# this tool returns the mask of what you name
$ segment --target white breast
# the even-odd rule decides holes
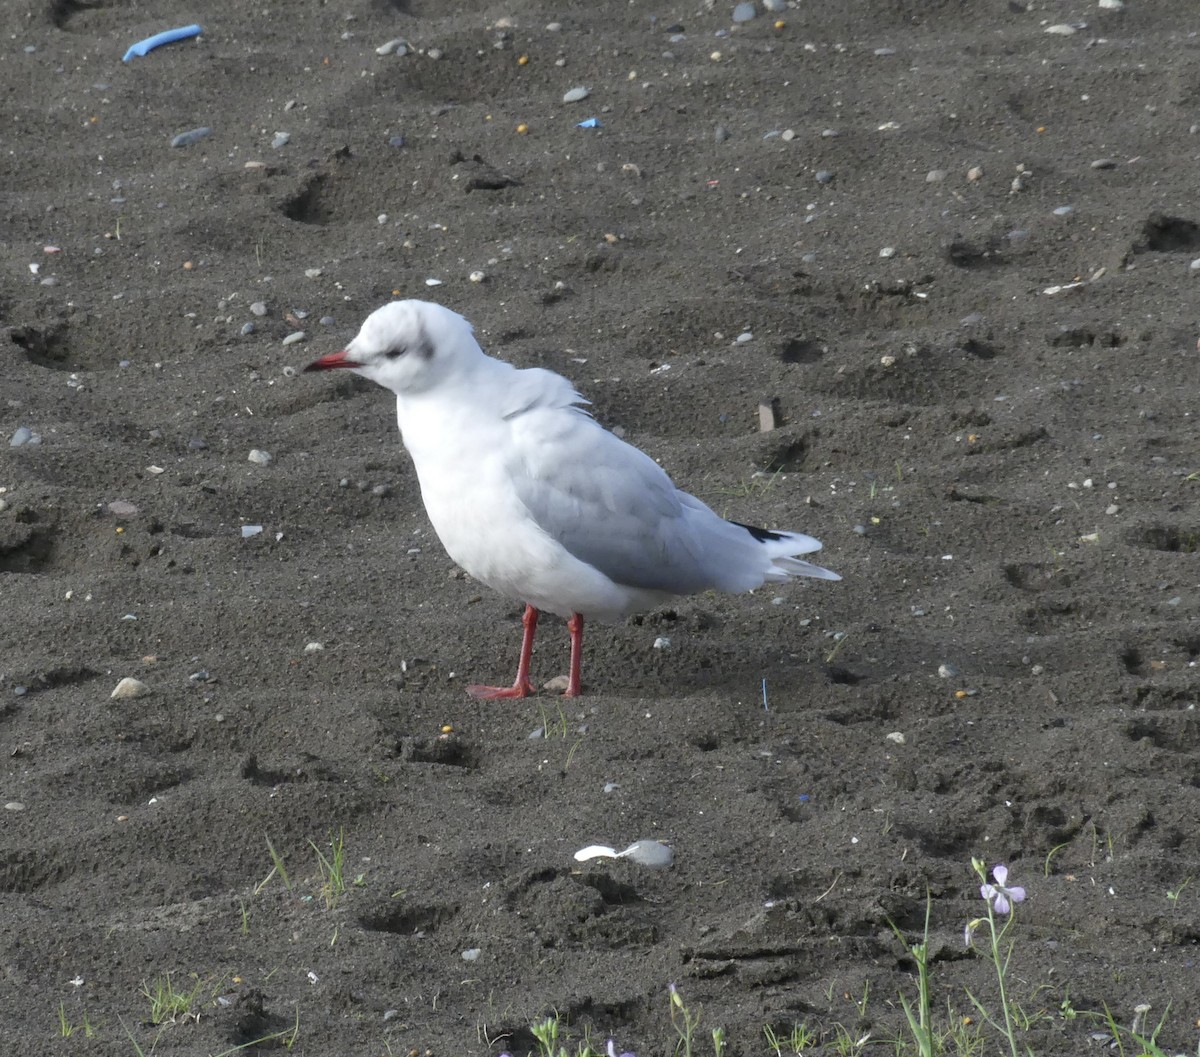
[[[509,425],[504,419],[481,409],[478,414],[462,403],[452,408],[439,401],[400,401],[397,414],[405,444],[414,462],[427,514],[448,555],[470,575],[506,597],[564,617],[577,612],[591,619],[615,620],[634,609],[656,604],[658,596],[624,588],[573,556],[534,522],[513,488],[514,467]]]

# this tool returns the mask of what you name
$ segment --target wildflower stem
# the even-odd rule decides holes
[[[1011,924],[1015,913],[1015,907],[1010,908],[1010,913],[1003,927],[998,930],[992,900],[987,900],[987,914],[992,960],[996,971],[1000,1003],[1004,1017],[1004,1033],[1008,1041],[1012,1057],[1020,1057],[1017,1044],[1011,1011],[1006,991],[1006,975],[1012,948],[1010,946],[1007,953],[1002,953],[1001,946],[1004,936]]]

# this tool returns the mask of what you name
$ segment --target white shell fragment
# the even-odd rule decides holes
[[[670,866],[673,860],[673,854],[668,846],[656,840],[643,839],[636,841],[624,850],[619,852],[609,846],[597,845],[588,846],[574,853],[575,860],[581,862],[596,858],[627,858],[647,868],[663,868]]]
[[[131,677],[125,677],[120,680],[110,695],[111,699],[130,699],[145,696],[151,693],[150,688],[141,681]]]

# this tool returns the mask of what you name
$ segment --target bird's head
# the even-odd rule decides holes
[[[348,369],[401,395],[422,392],[435,386],[445,377],[461,369],[483,354],[473,336],[472,327],[463,317],[440,305],[418,300],[403,300],[389,303],[372,312],[363,323],[358,334],[344,349],[321,357],[305,367],[305,371]]]

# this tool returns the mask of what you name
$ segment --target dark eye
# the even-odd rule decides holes
[[[390,360],[394,360],[403,355],[405,350],[401,349],[391,349],[385,353],[385,357]]]

